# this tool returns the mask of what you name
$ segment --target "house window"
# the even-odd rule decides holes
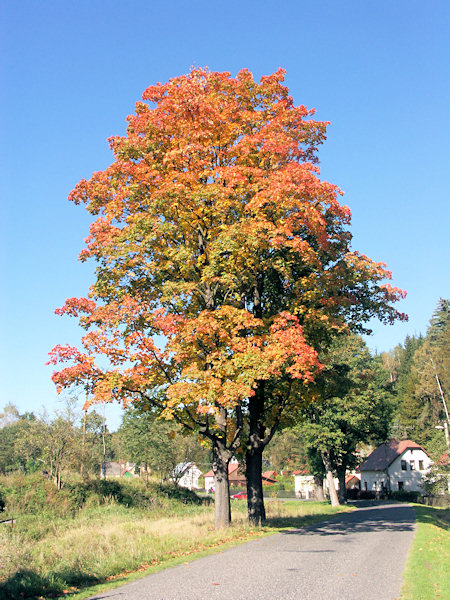
[[[424,470],[424,464],[423,460],[419,460],[419,469],[420,471]]]
[[[407,464],[406,460],[401,460],[401,470],[406,471],[407,469]]]
[[[364,483],[365,492],[366,491],[368,490],[368,485],[366,480]]]
[[[415,461],[411,460],[410,463],[410,468],[411,470],[415,470]]]
[[[404,482],[402,481],[398,481],[398,489],[399,491],[403,490]]]

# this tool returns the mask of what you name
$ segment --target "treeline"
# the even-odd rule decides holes
[[[50,414],[37,415],[31,411],[21,414],[15,404],[9,403],[0,414],[0,473],[4,475],[19,471],[30,474],[40,471],[53,480],[59,490],[63,484],[63,474],[78,473],[85,478],[100,477],[103,463],[116,460],[122,460],[136,463],[136,471],[142,470],[145,474],[152,474],[162,482],[170,478],[176,465],[182,462],[195,461],[202,466],[210,465],[209,450],[199,443],[195,436],[183,434],[181,427],[176,424],[156,419],[151,413],[140,414],[133,406],[124,411],[121,425],[117,432],[109,432],[103,416],[94,410],[84,412],[77,409],[75,401],[68,401],[64,409]]]
[[[447,399],[450,386],[449,313],[449,300],[440,299],[430,321],[429,327],[425,336],[408,336],[403,345],[399,345],[390,352],[382,355],[383,360],[396,394],[396,406],[392,428],[397,437],[412,439],[425,447],[427,451],[438,457],[446,450],[445,429],[448,425]]]

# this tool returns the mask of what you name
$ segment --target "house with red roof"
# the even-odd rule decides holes
[[[377,447],[359,467],[358,471],[361,475],[361,489],[375,492],[390,491],[406,491],[423,492],[422,485],[423,478],[428,472],[432,464],[430,457],[420,445],[410,440],[392,440]]]
[[[231,460],[228,466],[229,487],[246,487],[246,479],[243,466],[235,460]],[[214,473],[212,469],[204,475],[205,485],[205,490],[208,492],[213,492],[215,484],[214,481]],[[271,485],[276,483],[276,477],[278,474],[274,471],[267,471],[262,474],[262,479],[263,485]]]
[[[228,471],[229,483],[230,487],[246,487],[246,478],[241,466],[237,461],[234,460],[229,463],[228,467]],[[214,473],[212,469],[204,475],[205,485],[205,490],[208,492],[214,492],[215,485],[214,478]]]

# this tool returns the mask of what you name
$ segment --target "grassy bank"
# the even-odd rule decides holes
[[[404,582],[402,590],[402,600],[433,600],[450,598],[450,536],[449,532],[450,520],[450,509],[445,509],[414,505],[417,521],[417,530],[408,559],[404,576]]]
[[[82,483],[69,485],[61,492],[57,492],[51,482],[20,477],[15,480],[0,480],[0,492],[6,499],[6,510],[2,518],[12,516],[17,520],[13,529],[3,524],[0,529],[0,546],[3,550],[0,556],[0,596],[5,599],[30,598],[52,598],[75,594],[80,599],[98,591],[138,577],[171,564],[185,561],[198,555],[274,532],[323,519],[336,512],[329,504],[267,501],[268,525],[260,529],[250,529],[246,522],[246,502],[233,501],[233,527],[219,531],[214,531],[214,508],[212,504],[199,501],[195,495],[172,488],[144,485],[141,481],[94,483],[87,487]]]

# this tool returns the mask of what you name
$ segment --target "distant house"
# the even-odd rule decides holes
[[[315,496],[315,491],[316,485],[314,476],[310,474],[309,470],[306,468],[298,470],[294,471],[293,470],[295,495],[299,498],[308,499]]]
[[[242,471],[242,467],[236,460],[230,462],[228,466],[228,471],[229,483],[230,487],[246,487],[246,479],[245,475]],[[212,469],[204,475],[205,483],[205,490],[208,492],[214,492],[215,485],[214,478],[214,473]]]
[[[359,490],[361,486],[361,474],[359,473],[352,473],[354,474],[350,474],[345,477],[345,486],[347,490],[353,490],[355,489]]]
[[[276,481],[278,474],[275,470],[269,470],[262,473],[262,481],[263,485],[272,485],[277,482]]]
[[[201,470],[192,462],[183,462],[185,463],[180,463],[176,466],[171,475],[171,480],[176,481],[179,486],[187,488],[191,490],[195,489],[199,489],[199,478],[202,474]]]
[[[358,470],[361,475],[361,489],[375,492],[388,491],[411,491],[422,492],[422,479],[428,472],[432,464],[431,459],[421,446],[410,440],[392,441],[382,444],[376,448],[360,466]]]
[[[317,491],[317,480],[309,471],[306,467],[304,469],[293,471],[295,494],[297,498],[308,499],[316,497]],[[325,478],[323,481],[323,490],[325,494],[329,494],[328,489],[328,483]],[[337,478],[334,478],[334,483],[337,491],[339,488],[339,483]],[[345,486],[349,489],[347,485]]]
[[[135,469],[136,463],[132,463],[119,460],[118,462],[110,461],[106,461],[101,464],[101,477],[112,478],[117,478],[121,477],[134,478],[135,476]]]

